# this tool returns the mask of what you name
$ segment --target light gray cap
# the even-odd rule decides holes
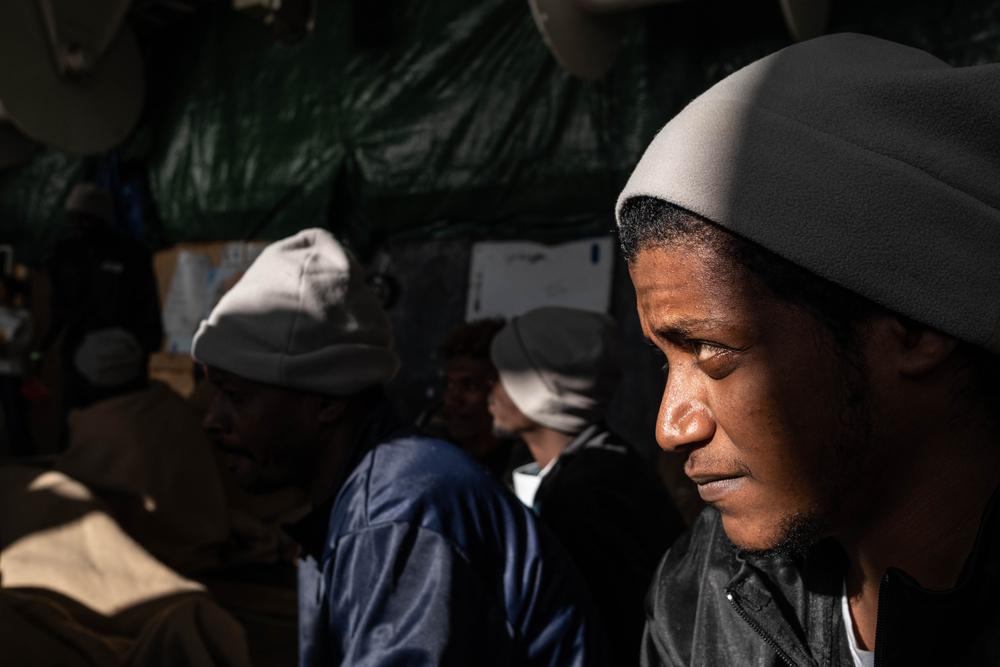
[[[74,185],[67,199],[64,207],[67,213],[81,214],[102,220],[110,224],[115,222],[115,203],[110,191],[93,183],[82,182]]]
[[[73,361],[75,368],[91,385],[101,388],[109,388],[120,387],[138,379],[143,372],[146,357],[136,337],[124,329],[116,327],[94,331],[86,335],[75,351]]]
[[[566,433],[577,434],[591,424],[604,418],[608,404],[618,385],[621,376],[618,332],[613,320],[605,314],[564,307],[543,307],[514,318],[494,337],[491,346],[491,358],[498,372],[502,385],[518,409],[532,420],[544,426]]]
[[[645,152],[618,199],[616,214],[631,196],[652,196],[682,207],[764,247],[814,273],[905,316],[1000,354],[1000,115],[1000,64],[954,68],[925,52],[865,35],[837,34],[803,42],[766,57],[734,73],[689,104],[660,131]]]
[[[389,381],[400,365],[393,348],[389,321],[373,291],[366,284],[364,273],[357,261],[329,232],[321,229],[308,229],[268,246],[201,324],[193,340],[192,355],[196,361],[256,381],[287,388],[343,397]]]

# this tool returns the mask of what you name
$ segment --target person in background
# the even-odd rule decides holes
[[[200,429],[197,418],[181,396],[162,383],[149,380],[143,348],[131,333],[119,327],[88,332],[77,348],[72,362],[93,401],[69,414],[68,448],[57,456],[53,467],[87,486],[105,504],[124,530],[148,551],[176,571],[189,575],[219,566],[231,529],[221,477],[209,443]]]
[[[271,496],[248,496],[232,483],[201,424],[201,413],[167,384],[148,378],[140,344],[124,329],[109,329],[88,333],[74,358],[76,370],[92,387],[93,403],[70,412],[68,447],[53,460],[54,469],[85,485],[124,531],[155,558],[177,572],[207,586],[218,603],[245,627],[250,658],[254,665],[289,665],[297,659],[295,551],[280,525],[302,517],[307,510],[300,493],[289,491]]]
[[[615,665],[637,664],[644,620],[643,600],[656,565],[685,525],[655,473],[624,440],[604,423],[608,404],[620,381],[617,328],[607,315],[562,307],[543,307],[512,319],[493,339],[490,355],[500,377],[491,392],[489,406],[495,430],[524,439],[535,461],[514,471],[514,490],[525,505],[532,507],[562,542],[584,574],[609,633]]]
[[[1000,298],[1000,64],[955,68],[923,51],[863,35],[841,34],[809,40],[772,54],[727,77],[684,109],[657,134],[622,192],[616,210],[643,333],[665,356],[667,375],[655,432],[660,446],[686,456],[686,471],[710,506],[664,559],[650,594],[643,662],[647,665],[1000,665],[1000,515],[996,506],[1000,477]]]
[[[530,455],[521,441],[495,434],[487,402],[492,386],[497,380],[497,374],[489,355],[490,343],[504,325],[503,319],[485,319],[461,324],[450,333],[441,349],[444,364],[444,386],[440,408],[422,430],[429,435],[438,435],[456,444],[487,469],[493,477],[509,486],[511,473],[514,468],[530,460]]]
[[[204,419],[205,428],[229,459],[229,469],[247,490],[262,492],[295,485],[308,496],[314,511],[288,529],[302,547],[299,575],[301,665],[360,664],[450,665],[606,665],[603,632],[592,614],[584,587],[567,556],[530,513],[453,444],[407,434],[392,415],[381,387],[398,369],[387,318],[355,259],[326,230],[310,229],[268,246],[201,325],[194,339],[192,354],[218,389]]]
[[[0,614],[3,618],[0,645],[4,664],[183,665],[250,665],[250,657],[244,629],[193,578],[221,565],[221,548],[231,532],[220,477],[214,462],[211,447],[183,399],[163,385],[147,380],[142,348],[132,335],[121,328],[95,330],[84,337],[74,356],[75,371],[90,385],[94,402],[69,414],[69,447],[51,461],[51,467],[0,465]]]
[[[65,203],[66,230],[53,247],[47,266],[51,280],[51,322],[42,347],[47,350],[61,337],[60,345],[65,410],[85,405],[94,399],[87,394],[87,384],[74,369],[73,359],[78,347],[88,333],[103,329],[120,328],[134,336],[146,358],[161,347],[163,333],[157,287],[150,253],[141,243],[116,228],[115,202],[110,192],[92,183],[77,183]]]
[[[33,331],[32,318],[23,301],[22,285],[12,276],[4,275],[0,280],[0,401],[7,453],[16,456],[27,456],[33,452],[32,440],[28,418],[29,406],[23,392],[23,384],[29,370],[29,359]]]

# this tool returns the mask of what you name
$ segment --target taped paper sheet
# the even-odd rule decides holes
[[[610,304],[614,258],[613,242],[610,236],[550,245],[519,241],[481,242],[473,245],[466,313],[466,321],[492,317],[510,318],[537,307],[552,305],[572,307],[601,312],[606,312]]]

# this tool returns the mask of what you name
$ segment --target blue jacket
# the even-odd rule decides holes
[[[310,552],[306,543],[299,572],[301,666],[335,665],[453,665],[465,667],[499,665],[580,666],[605,664],[604,635],[593,619],[586,589],[565,553],[516,499],[454,445],[421,437],[404,437],[373,447],[348,476],[329,513],[325,540]]]

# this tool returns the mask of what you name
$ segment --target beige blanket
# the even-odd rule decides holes
[[[56,469],[83,483],[102,499],[125,530],[160,560],[183,572],[192,572],[218,565],[222,546],[230,536],[231,526],[227,503],[211,443],[204,435],[194,413],[184,400],[165,385],[153,382],[147,389],[97,403],[88,408],[70,413],[70,446],[57,460]]]
[[[6,665],[155,665],[234,666],[249,665],[244,634],[238,623],[212,601],[201,586],[167,568],[126,534],[85,486],[58,471],[40,472],[30,468],[0,467],[0,652]]]

